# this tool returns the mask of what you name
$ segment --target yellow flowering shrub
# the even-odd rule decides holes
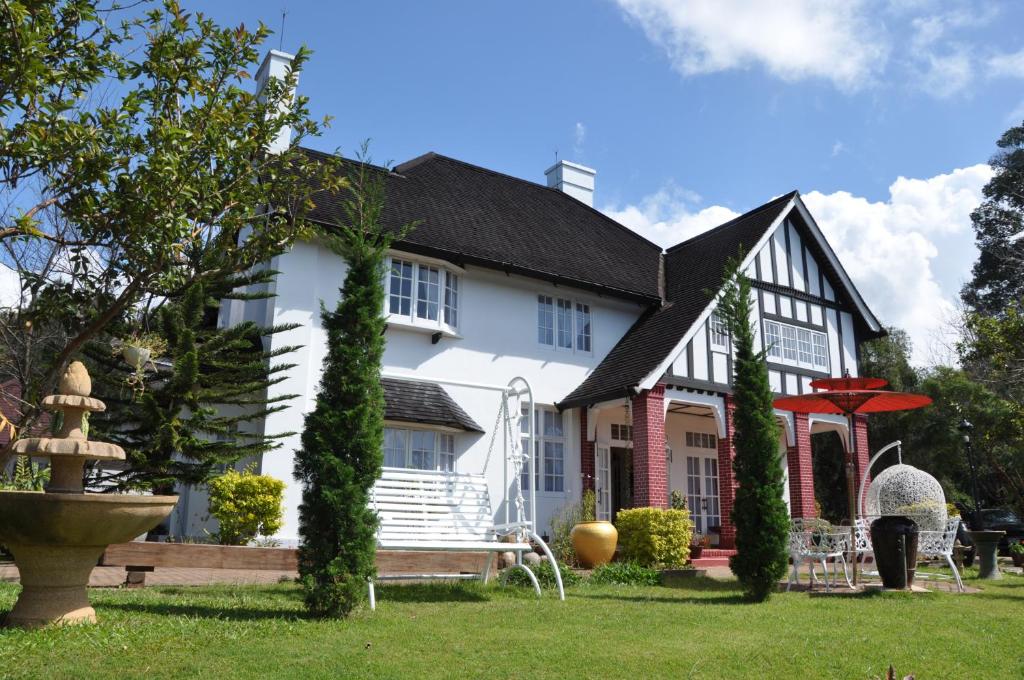
[[[210,514],[219,521],[220,528],[216,536],[219,543],[226,545],[245,545],[258,535],[268,536],[277,532],[282,524],[282,505],[284,482],[269,476],[256,474],[250,468],[241,472],[232,469],[208,482]]]
[[[687,510],[673,509],[664,509],[646,507],[618,511],[615,524],[619,534],[619,556],[621,560],[635,562],[645,566],[670,567],[677,567],[685,565],[689,558],[689,548],[692,536],[693,526]]]

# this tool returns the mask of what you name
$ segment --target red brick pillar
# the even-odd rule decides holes
[[[581,407],[579,419],[580,423],[580,466],[582,478],[582,487],[584,491],[588,490],[595,491],[595,442],[588,439],[588,411],[587,407]]]
[[[665,443],[665,432],[664,385],[658,385],[632,398],[633,456],[633,507],[668,507],[668,497]]]
[[[853,458],[855,477],[854,493],[859,493],[862,478],[872,455],[868,437],[868,421],[866,415],[858,414],[854,416],[854,435],[856,443],[856,447]],[[856,511],[860,511],[859,503],[861,499],[857,498],[858,506]],[[867,482],[870,483],[870,475]]]
[[[735,405],[730,394],[723,397],[725,406],[726,436],[718,440],[718,456],[719,490],[721,521],[721,531],[719,541],[719,547],[725,549],[731,549],[735,547],[735,539],[736,533],[732,518],[735,496],[736,484],[733,467],[733,459],[735,455],[732,438],[733,430],[733,417]]]
[[[813,482],[813,467],[811,451],[811,437],[809,429],[808,415],[803,413],[794,413],[794,425],[795,445],[787,448],[787,462],[789,477],[790,510],[792,518],[811,518],[816,516],[814,487]]]

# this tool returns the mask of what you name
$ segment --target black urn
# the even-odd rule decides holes
[[[912,519],[902,516],[884,516],[871,523],[871,537],[875,559],[883,585],[886,589],[906,589],[912,586],[917,563],[918,525]]]

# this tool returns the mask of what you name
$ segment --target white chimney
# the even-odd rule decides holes
[[[592,207],[596,172],[595,170],[579,164],[563,160],[557,162],[545,171],[548,187],[555,188]]]
[[[271,78],[285,79],[294,60],[295,56],[278,50],[270,50],[264,59],[256,75],[256,94],[260,96]],[[268,147],[270,153],[280,153],[288,149],[291,139],[291,126],[285,126],[280,130],[276,139],[272,141]],[[282,103],[282,109],[286,105]]]

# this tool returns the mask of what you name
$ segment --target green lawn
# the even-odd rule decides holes
[[[362,611],[347,621],[315,621],[304,618],[299,592],[294,585],[92,591],[101,624],[31,632],[0,630],[0,676],[7,678],[351,677],[590,678],[868,678],[882,675],[889,663],[919,678],[1024,678],[1024,577],[1010,576],[977,594],[878,594],[847,598],[812,597],[799,593],[777,595],[767,605],[742,603],[733,583],[709,581],[692,588],[580,586],[569,589],[567,602],[557,602],[549,592],[540,602],[525,590],[466,584],[380,587],[378,612]],[[0,613],[10,608],[19,588],[0,584]]]

